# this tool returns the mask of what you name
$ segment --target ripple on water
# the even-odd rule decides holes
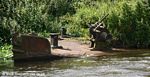
[[[16,68],[8,68],[7,66],[11,65],[9,63],[9,62],[6,64],[0,65],[0,67],[5,67],[2,69],[0,68],[2,71],[6,71],[6,69],[11,69],[11,71],[19,73],[33,73],[33,74],[37,72],[38,73],[44,73],[44,76],[55,77],[146,77],[150,76],[150,57],[146,55],[148,54],[146,53],[147,54],[142,54],[142,56],[118,56],[104,57],[96,58],[92,58],[70,59],[64,59],[55,61],[41,62],[28,63],[20,64],[16,66],[14,67]],[[21,69],[18,69],[19,68]]]

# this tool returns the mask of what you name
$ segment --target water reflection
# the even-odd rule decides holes
[[[138,53],[125,53],[113,56],[105,56],[97,58],[96,57],[86,58],[79,58],[81,59],[74,58],[70,58],[58,60],[52,61],[42,61],[17,63],[13,64],[13,60],[11,60],[1,61],[0,70],[2,75],[6,74],[8,72],[12,73],[12,75],[17,75],[34,76],[38,76],[57,77],[72,77],[70,76],[77,77],[150,77],[150,53],[148,52],[140,52]]]
[[[0,59],[0,71],[9,70],[13,69],[14,65],[14,63],[12,59]]]

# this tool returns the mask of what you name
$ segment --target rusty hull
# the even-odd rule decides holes
[[[51,49],[50,45],[51,47],[49,40],[45,38],[36,36],[28,35],[22,35],[19,37],[13,36],[15,37],[11,39],[13,39],[12,43],[13,41],[13,49],[12,49],[14,56],[13,55],[14,60],[25,59],[37,57],[47,57],[45,56],[50,57],[51,55]]]

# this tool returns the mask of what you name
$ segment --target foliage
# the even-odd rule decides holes
[[[0,49],[0,58],[11,58],[12,56],[12,51],[11,53],[12,46],[10,45],[4,44],[6,45],[1,46]]]
[[[113,32],[112,33],[117,39],[122,41],[123,47],[132,47],[136,48],[134,47],[141,48],[148,48],[150,44],[150,35],[149,37],[150,29],[150,19],[149,21],[150,17],[149,18],[150,10],[150,6],[147,2],[143,1],[144,2],[136,2],[136,5],[134,6],[132,6],[128,3],[123,3],[122,8],[121,6],[122,10],[121,9],[119,14],[118,16],[116,12],[111,15],[109,16],[111,16],[108,20],[109,29]],[[116,19],[113,19],[114,18]]]
[[[59,17],[65,15],[66,13],[70,13],[71,14],[75,13],[75,11],[72,5],[72,2],[74,1],[66,0],[0,0],[0,20],[0,41],[4,42],[2,43],[7,43],[11,41],[11,39],[10,38],[12,33],[17,31],[22,33],[37,32],[57,32],[59,29],[61,25],[59,23]]]
[[[148,0],[0,0],[0,44],[5,43],[10,43],[11,39],[11,35],[14,31],[18,31],[22,33],[35,32],[40,33],[40,36],[48,36],[50,32],[58,32],[62,26],[67,28],[68,35],[69,34],[73,36],[81,36],[87,38],[88,38],[88,28],[87,24],[91,23],[92,24],[93,24],[97,21],[104,15],[108,13],[109,13],[109,15],[105,21],[106,26],[109,30],[113,36],[114,41],[115,40],[120,41],[123,47],[131,47],[144,48],[148,48],[150,45],[150,34],[149,36],[150,30],[150,1]]]
[[[84,36],[88,36],[84,34],[88,34],[88,28],[87,24],[89,23],[93,23],[97,21],[105,14],[109,13],[109,15],[105,21],[104,21],[106,24],[106,26],[109,30],[113,36],[113,39],[119,41],[123,48],[124,47],[144,48],[148,48],[150,45],[150,34],[149,36],[150,30],[150,15],[149,17],[150,11],[150,3],[145,1],[129,0],[120,0],[112,1],[108,0],[106,1],[100,0],[90,1],[92,0],[83,1],[81,0],[78,4],[77,2],[75,7],[77,7],[78,8],[76,12],[72,17],[68,18],[69,21],[71,18],[71,22],[68,24],[73,26],[69,26],[69,32],[73,34],[78,33],[77,35]]]

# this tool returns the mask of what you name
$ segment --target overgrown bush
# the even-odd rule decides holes
[[[58,32],[58,31],[61,26],[59,22],[60,22],[59,17],[60,17],[68,13],[72,14],[75,13],[75,10],[72,4],[74,2],[70,0],[0,0],[0,33],[0,41],[4,42],[2,43],[6,43],[10,42],[10,38],[12,33],[15,31],[17,31],[21,33],[26,33],[33,32],[33,31],[38,33],[45,32]]]
[[[12,47],[13,46],[5,44],[2,46],[0,46],[0,59],[3,58],[9,58],[13,56],[13,55],[11,51]]]
[[[118,1],[120,0],[113,1],[109,0],[105,1],[101,0],[96,0],[94,1],[88,0],[86,1],[81,1],[78,3],[76,3],[76,7],[78,7],[77,11],[72,17],[66,18],[67,21],[67,19],[71,21],[70,23],[69,21],[69,31],[70,33],[86,37],[88,33],[88,29],[87,24],[89,23],[93,23],[97,21],[105,14],[109,13],[109,15],[105,21],[104,22],[106,23],[107,27],[113,36],[113,39],[121,43],[119,44],[123,47],[130,48],[128,47],[139,48],[148,48],[150,44],[150,34],[149,36],[150,30],[150,24],[149,26],[150,20],[150,4],[147,0],[147,3],[146,0],[145,1],[129,0],[124,0]]]
[[[109,30],[113,36],[113,39],[119,41],[122,46],[123,47],[127,47],[148,48],[150,45],[150,34],[149,36],[150,30],[150,0],[0,0],[0,31],[0,43],[6,43],[10,42],[11,35],[13,31],[18,31],[24,33],[32,32],[33,31],[41,34],[45,36],[47,36],[49,32],[58,32],[62,26],[67,28],[68,35],[69,34],[75,36],[80,36],[88,38],[89,33],[87,24],[89,23],[93,24],[97,21],[104,15],[108,13],[109,13],[109,15],[106,20],[104,20],[106,26]]]
[[[131,6],[130,3],[122,3],[124,4],[120,7],[123,8],[119,10],[121,10],[119,14],[120,15],[116,15],[118,14],[113,12],[113,13],[109,19],[108,17],[108,22],[107,22],[109,26],[109,28],[111,31],[114,37],[121,41],[124,48],[125,47],[132,47],[136,48],[134,47],[141,48],[148,48],[150,44],[150,35],[149,37],[150,29],[150,22],[149,18],[150,19],[149,15],[150,13],[150,9],[149,11],[150,6],[148,2],[142,1],[144,2],[136,2],[136,5],[135,6]]]

